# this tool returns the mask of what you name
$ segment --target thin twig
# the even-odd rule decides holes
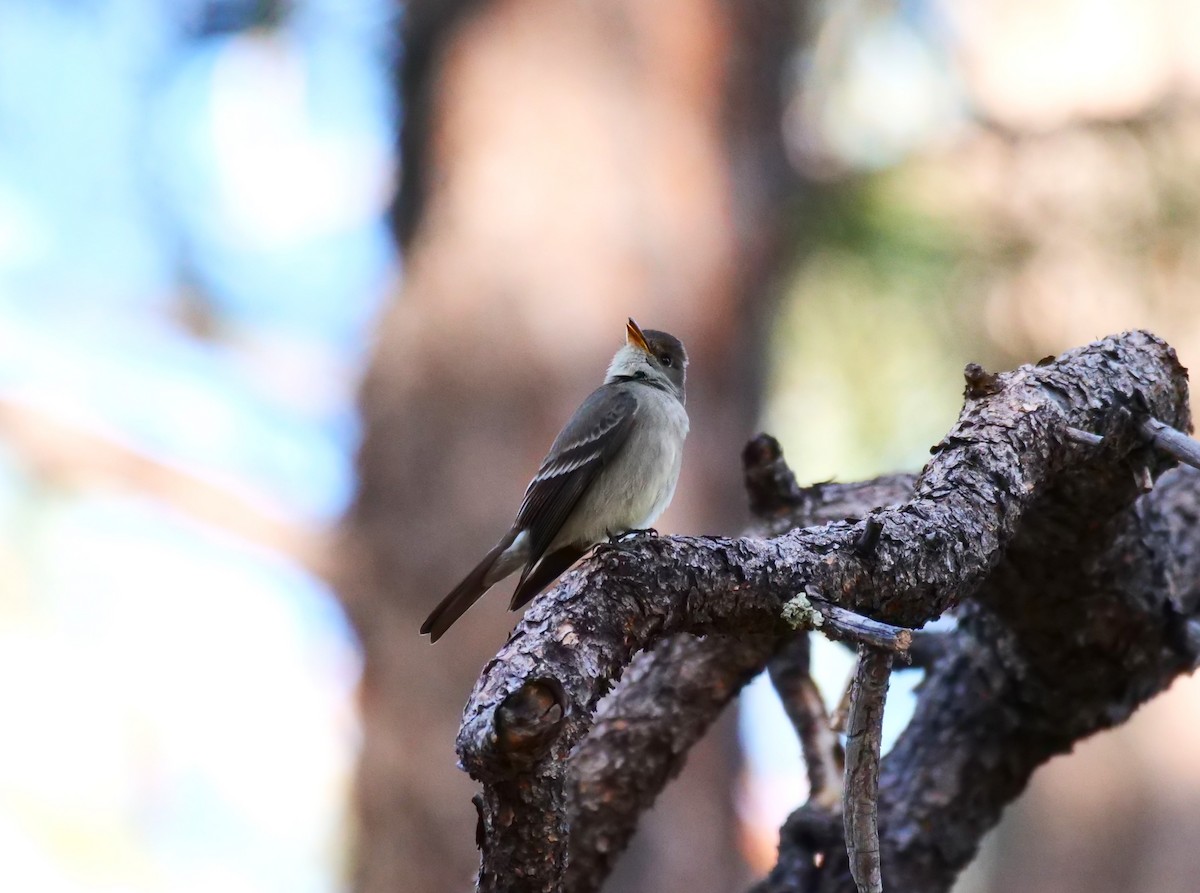
[[[856,648],[854,655],[853,663],[841,696],[830,718],[830,726],[833,731],[839,734],[843,733],[847,730],[851,696],[855,679],[859,671],[859,653]]]
[[[1075,443],[1091,446],[1097,446],[1101,444],[1104,439],[1101,435],[1095,434],[1079,428],[1069,427],[1066,430],[1067,439]]]
[[[1182,463],[1200,469],[1200,442],[1167,424],[1153,417],[1148,417],[1139,424],[1139,429],[1152,446]]]
[[[879,893],[883,890],[878,829],[878,782],[883,714],[893,654],[865,646],[860,649],[858,665],[852,688],[846,747],[846,776],[843,805],[843,820],[851,874],[860,893]]]
[[[809,641],[807,632],[800,632],[781,649],[769,664],[770,678],[800,741],[809,782],[809,803],[832,813],[841,807],[844,754],[837,735],[833,732],[823,699],[809,672]]]
[[[913,630],[884,623],[816,598],[809,598],[813,610],[821,615],[822,621],[819,630],[831,639],[869,645],[905,657],[913,638]]]

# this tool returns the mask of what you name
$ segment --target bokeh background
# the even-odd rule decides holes
[[[1200,9],[1197,0],[864,0],[834,4],[692,0],[183,0],[0,0],[0,889],[31,891],[438,891],[466,888],[474,865],[472,783],[454,768],[453,735],[468,687],[511,623],[497,594],[432,649],[414,633],[426,611],[503,529],[550,437],[602,371],[628,316],[678,333],[690,347],[693,427],[685,478],[663,530],[734,533],[744,522],[737,461],[742,442],[758,428],[776,433],[801,479],[850,479],[919,466],[958,411],[965,362],[1005,369],[1129,327],[1149,327],[1175,345],[1185,365],[1200,365]],[[1188,678],[1113,731],[1042,768],[959,884],[960,893],[1194,891],[1200,871],[1200,685]],[[757,683],[697,751],[621,865],[612,890],[735,889],[771,864],[778,823],[805,795],[798,750],[766,687]],[[832,700],[844,682],[844,657],[820,646],[818,681]],[[902,726],[914,673],[898,674],[889,731]]]

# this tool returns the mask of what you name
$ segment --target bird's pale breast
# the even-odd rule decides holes
[[[650,527],[671,501],[681,469],[683,448],[689,425],[685,407],[673,396],[654,388],[639,388],[639,416],[628,441],[583,497],[555,539],[555,544],[598,542],[613,533]]]

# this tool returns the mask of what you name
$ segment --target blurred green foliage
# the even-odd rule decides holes
[[[799,248],[773,339],[766,427],[782,439],[792,465],[805,480],[833,478],[851,480],[892,470],[917,468],[957,414],[963,364],[978,357],[984,345],[957,304],[952,284],[962,260],[973,248],[968,234],[906,200],[902,170],[892,169],[835,184],[821,184],[809,189],[795,207],[793,237]]]

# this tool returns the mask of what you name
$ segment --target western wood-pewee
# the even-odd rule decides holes
[[[511,599],[510,611],[522,607],[600,541],[632,530],[650,527],[670,502],[678,479],[689,422],[684,405],[686,353],[680,340],[664,332],[640,329],[632,319],[627,320],[626,343],[615,353],[603,384],[589,395],[558,435],[529,486],[512,528],[468,575],[435,608],[420,629],[435,641],[492,586],[521,567],[523,573]]]

